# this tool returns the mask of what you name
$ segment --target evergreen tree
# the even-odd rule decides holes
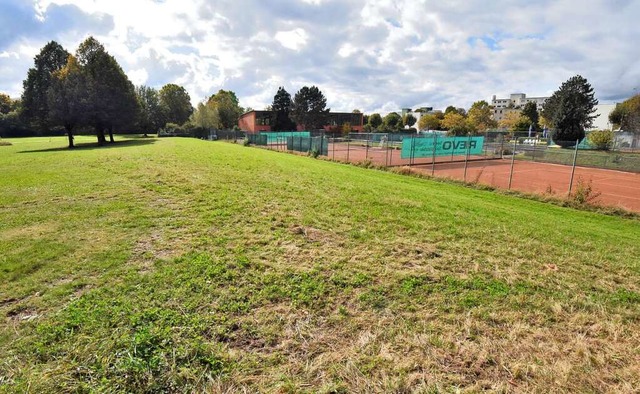
[[[48,92],[51,82],[53,73],[61,69],[66,65],[69,54],[61,45],[54,41],[51,41],[44,46],[34,60],[34,67],[29,69],[27,76],[23,83],[22,106],[21,115],[25,121],[31,123],[41,131],[45,131],[49,127]]]
[[[292,105],[291,118],[297,123],[302,125],[305,129],[310,130],[321,129],[326,124],[328,114],[331,110],[326,107],[326,99],[320,90],[316,86],[308,87],[304,86],[295,95]]]
[[[283,87],[279,87],[278,91],[274,97],[271,108],[273,112],[273,121],[272,130],[278,131],[296,130],[296,124],[291,120],[290,115],[291,109],[293,104],[289,93]]]
[[[585,129],[591,127],[596,116],[592,115],[595,111],[595,107],[598,103],[594,93],[593,89],[586,79],[579,75],[577,75],[564,82],[561,86],[545,103],[543,107],[543,117],[548,120],[554,130],[552,136],[554,141],[559,145],[565,147],[575,145],[576,141],[585,138]]]
[[[539,116],[536,103],[532,102],[529,102],[525,104],[521,114],[526,117],[530,120],[530,124],[535,131],[540,130],[539,120]]]

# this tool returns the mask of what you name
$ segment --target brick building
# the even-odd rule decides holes
[[[238,126],[241,130],[253,133],[264,131],[272,131],[271,126],[273,114],[271,111],[265,111],[253,110],[241,115],[238,121]],[[354,132],[363,132],[363,113],[350,113],[330,112],[328,115],[327,124],[323,127],[325,131],[331,131],[337,128],[342,127],[345,123],[349,123]],[[301,131],[305,129],[303,125],[297,124],[297,130]]]

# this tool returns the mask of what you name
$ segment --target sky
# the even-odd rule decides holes
[[[534,96],[549,96],[566,80],[579,73],[591,83],[601,103],[619,102],[640,92],[640,53],[638,49],[640,0],[495,0],[490,2],[471,0],[269,0],[0,0],[0,91],[19,98],[28,69],[33,66],[33,58],[48,41],[55,40],[73,54],[83,40],[92,35],[115,57],[133,83],[159,88],[170,82],[186,87],[194,105],[221,89],[235,91],[242,106],[261,110],[271,103],[280,85],[292,95],[303,86],[317,85],[327,98],[327,105],[334,111],[387,112],[426,106],[442,109],[449,105],[467,108],[475,101],[504,97],[516,92]]]

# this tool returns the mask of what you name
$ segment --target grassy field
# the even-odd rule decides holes
[[[68,152],[63,138],[9,139],[12,145],[0,147],[0,379],[0,392],[363,392],[453,392],[457,391],[536,392],[634,392],[640,385],[640,224],[638,220],[600,215],[452,185],[221,142],[174,138],[122,139],[105,149],[88,146]]]

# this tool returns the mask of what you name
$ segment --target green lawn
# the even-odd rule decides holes
[[[640,221],[601,215],[458,186],[232,144],[191,139],[120,138],[114,146],[66,150],[64,138],[9,139],[11,146],[0,146],[0,317],[0,392],[367,392],[452,392],[457,390],[510,392],[632,392],[640,386]],[[79,145],[94,138],[78,136]]]

